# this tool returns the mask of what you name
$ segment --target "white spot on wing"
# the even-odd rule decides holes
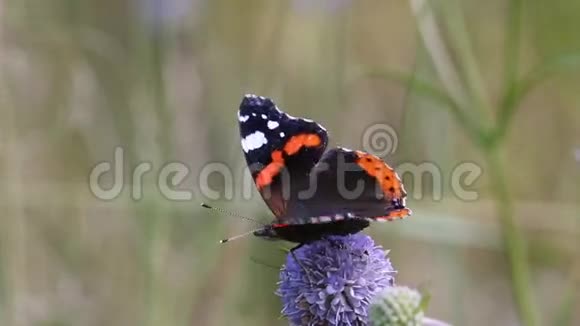
[[[278,127],[279,125],[279,123],[275,121],[268,121],[267,125],[270,130],[272,130]]]
[[[242,139],[241,143],[243,149],[245,153],[249,153],[248,152],[259,148],[263,145],[267,144],[268,142],[264,134],[265,133],[259,132],[261,131],[257,131]]]
[[[240,115],[239,117],[239,121],[242,122],[246,122],[250,117],[249,115]]]
[[[281,138],[285,137],[285,133],[284,132],[280,132],[280,134],[279,134]]]
[[[262,119],[266,120],[267,119],[267,115],[263,114],[261,116]]]
[[[252,113],[252,116],[255,117],[256,117],[256,113]]]

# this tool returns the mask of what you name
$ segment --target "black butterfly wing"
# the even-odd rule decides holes
[[[325,129],[317,123],[307,119],[293,117],[281,111],[271,99],[254,95],[246,95],[241,102],[238,115],[242,147],[250,172],[261,195],[280,223],[284,223],[286,219],[291,218],[287,211],[289,199],[307,186],[309,173],[317,163],[324,152],[328,141],[328,137]]]

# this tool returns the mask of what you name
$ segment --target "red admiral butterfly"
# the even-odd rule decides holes
[[[242,147],[250,172],[261,195],[275,216],[273,223],[253,233],[257,236],[303,243],[317,240],[327,235],[343,235],[356,233],[369,226],[369,221],[388,221],[408,216],[412,213],[405,205],[406,193],[400,179],[393,169],[382,160],[374,155],[338,147],[325,152],[328,141],[327,131],[313,120],[293,117],[281,111],[271,99],[254,95],[246,95],[241,102],[238,114]]]

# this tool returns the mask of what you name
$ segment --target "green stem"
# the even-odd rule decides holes
[[[505,173],[500,155],[500,147],[494,146],[486,149],[486,156],[491,180],[496,198],[497,212],[500,221],[502,232],[502,238],[506,250],[508,262],[510,268],[512,289],[520,318],[523,324],[527,326],[533,326],[538,325],[539,315],[533,299],[530,267],[527,258],[527,250],[525,240],[522,234],[517,227],[513,217],[513,200],[511,196],[507,182]]]
[[[518,79],[519,66],[518,62],[520,50],[521,34],[522,0],[511,0],[509,6],[509,13],[507,17],[507,33],[505,43],[504,68],[503,87],[504,93],[502,97],[497,118],[497,126],[495,130],[494,141],[501,142],[506,133],[514,114],[518,107],[522,88]]]
[[[507,26],[507,31],[505,47],[504,78],[505,83],[504,88],[508,90],[511,89],[513,84],[517,83],[519,66],[518,61],[520,51],[521,36],[520,38],[521,30],[522,4],[522,0],[511,0],[509,6],[509,11],[506,24]]]
[[[448,109],[459,126],[462,127],[473,142],[480,143],[485,136],[483,132],[480,128],[477,122],[464,112],[466,112],[455,99],[442,90],[437,87],[430,82],[412,74],[403,73],[392,70],[376,68],[377,69],[371,69],[364,75],[371,78],[381,78],[388,81],[392,81],[404,86],[411,87],[413,91],[418,93],[436,102],[446,109]]]
[[[580,67],[580,53],[569,53],[545,60],[543,63],[539,64],[522,78],[509,84],[504,92],[497,119],[497,125],[495,129],[494,141],[500,142],[504,139],[521,102],[527,95],[533,91],[543,82],[549,78],[559,73],[577,73]]]

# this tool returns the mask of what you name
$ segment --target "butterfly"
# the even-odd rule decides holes
[[[326,151],[328,136],[326,129],[310,119],[294,117],[280,110],[270,98],[248,94],[244,96],[239,108],[238,115],[242,149],[250,172],[258,190],[275,217],[271,224],[253,232],[255,236],[271,239],[281,239],[302,244],[321,239],[328,235],[346,235],[356,233],[369,226],[371,221],[388,221],[405,218],[411,214],[411,210],[405,206],[406,193],[400,178],[393,169],[378,157],[364,152],[338,147]]]

